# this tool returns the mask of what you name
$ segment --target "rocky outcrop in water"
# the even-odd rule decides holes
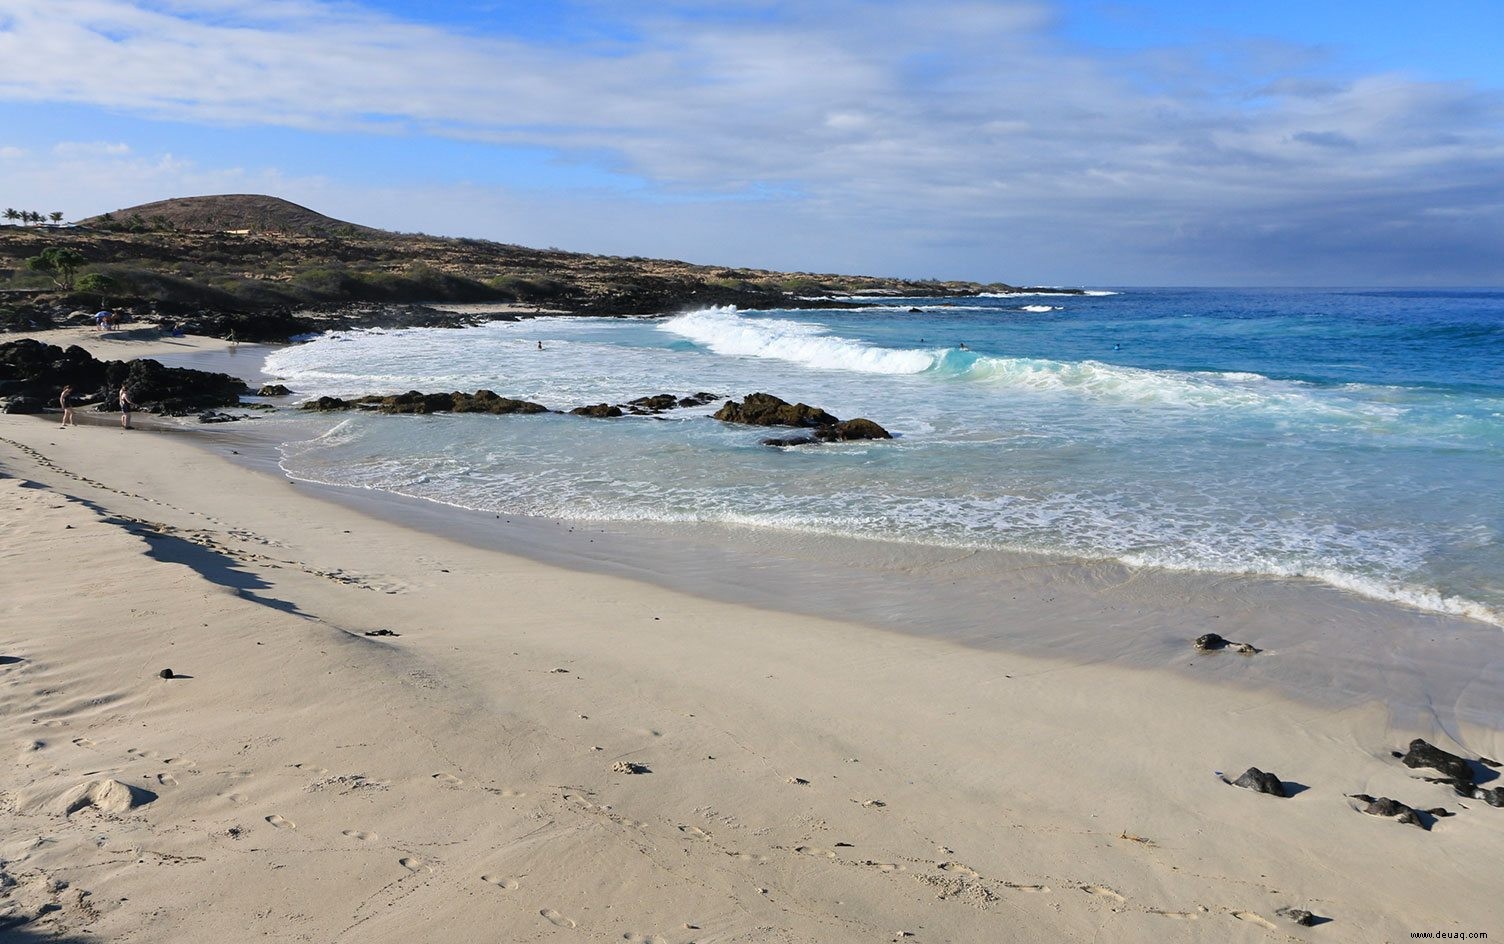
[[[623,416],[623,411],[620,407],[605,403],[578,407],[569,410],[569,414],[597,418],[613,418]]]
[[[764,438],[763,444],[781,447],[809,444],[815,441],[840,441],[890,439],[892,435],[880,425],[866,418],[859,418],[843,421],[822,409],[802,403],[791,404],[775,396],[764,393],[752,393],[741,402],[729,401],[713,417],[724,422],[751,425],[805,428],[814,431],[808,436]]]
[[[1248,643],[1240,643],[1229,641],[1215,633],[1208,633],[1197,637],[1193,644],[1198,651],[1206,652],[1217,651],[1228,648],[1241,654],[1253,655],[1262,651]]]
[[[579,407],[569,410],[570,414],[601,418],[613,418],[629,414],[634,415],[656,415],[670,410],[701,405],[721,399],[720,395],[703,391],[692,395],[682,397],[668,393],[641,397],[616,405],[604,403]]]
[[[775,396],[764,393],[751,393],[742,402],[732,401],[725,404],[714,414],[714,418],[721,421],[748,425],[802,427],[809,428],[835,425],[840,419],[819,408],[800,403],[791,404]]]
[[[548,408],[534,402],[503,397],[489,390],[482,389],[470,394],[461,392],[439,393],[424,393],[413,391],[390,396],[370,395],[350,400],[325,396],[301,404],[303,410],[326,411],[361,409],[388,414],[479,413],[498,415],[507,414],[533,414],[551,412]]]

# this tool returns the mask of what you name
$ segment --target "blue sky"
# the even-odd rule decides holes
[[[1504,68],[1495,50],[1504,31],[1504,3],[1467,0],[1211,4],[1161,0],[763,2],[759,0],[436,4],[388,0],[8,0],[0,9],[0,204],[84,216],[173,195],[268,192],[368,225],[571,249],[775,268],[1057,284],[1504,285]]]

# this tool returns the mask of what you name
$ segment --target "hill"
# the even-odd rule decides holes
[[[227,232],[313,236],[348,236],[362,234],[378,234],[382,231],[331,218],[308,208],[277,197],[249,194],[233,194],[168,199],[125,208],[81,221],[80,226],[133,231],[170,229],[182,232],[214,233]]]
[[[707,266],[678,261],[542,250],[490,241],[395,233],[343,222],[273,196],[227,195],[158,201],[85,220],[76,228],[0,227],[0,328],[40,327],[102,307],[121,309],[144,318],[173,318],[218,334],[233,329],[241,339],[280,339],[301,331],[364,325],[457,324],[480,318],[513,318],[536,312],[606,316],[656,315],[716,304],[749,308],[845,307],[847,295],[958,296],[1023,290],[1000,283],[949,282]],[[70,250],[77,264],[66,276],[34,270],[28,263],[49,249]],[[464,302],[506,303],[512,310],[489,306],[485,314],[455,314],[425,306]]]

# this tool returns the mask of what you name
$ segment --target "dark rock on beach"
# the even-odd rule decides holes
[[[286,396],[292,393],[287,387],[281,384],[265,384],[257,391],[257,395],[263,397]]]
[[[1469,763],[1463,758],[1440,749],[1418,738],[1411,741],[1406,752],[1400,759],[1405,766],[1412,768],[1430,768],[1440,771],[1449,781],[1456,781],[1459,788],[1462,784],[1473,785],[1475,778],[1473,771]]]
[[[144,411],[177,416],[187,415],[212,407],[236,405],[247,388],[243,381],[225,374],[165,366],[155,360],[99,361],[78,345],[64,349],[28,338],[0,344],[0,396],[34,396],[46,403],[53,403],[64,385],[73,385],[78,403],[101,402],[103,411],[114,411],[119,387],[126,386],[133,401]]]
[[[1300,926],[1315,926],[1316,918],[1310,911],[1287,907],[1280,907],[1275,910],[1275,915],[1286,919]]]
[[[222,412],[210,410],[199,414],[198,419],[199,423],[215,424],[239,421],[241,417]]]
[[[6,414],[41,414],[44,409],[44,403],[40,398],[28,396],[15,396],[6,400],[0,411]]]
[[[1241,775],[1233,781],[1233,785],[1278,797],[1284,798],[1288,796],[1283,784],[1278,776],[1272,773],[1264,772],[1255,767],[1250,767]]]
[[[1364,794],[1356,794],[1349,797],[1365,804],[1361,812],[1371,815],[1398,819],[1398,822],[1416,826],[1429,832],[1432,817],[1446,817],[1454,814],[1443,808],[1437,808],[1425,811],[1418,810],[1406,804],[1388,797],[1374,797]]]

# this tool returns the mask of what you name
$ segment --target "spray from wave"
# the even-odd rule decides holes
[[[659,330],[688,339],[721,356],[780,360],[818,370],[898,375],[930,374],[941,380],[982,383],[995,387],[1042,393],[1060,393],[1104,401],[1192,408],[1273,410],[1310,414],[1385,418],[1391,414],[1379,406],[1324,401],[1307,384],[1274,380],[1260,374],[1244,372],[1198,372],[1136,368],[1090,360],[1077,361],[995,356],[962,349],[885,348],[832,334],[826,326],[787,319],[745,317],[732,307],[714,307],[686,313],[662,323]]]

